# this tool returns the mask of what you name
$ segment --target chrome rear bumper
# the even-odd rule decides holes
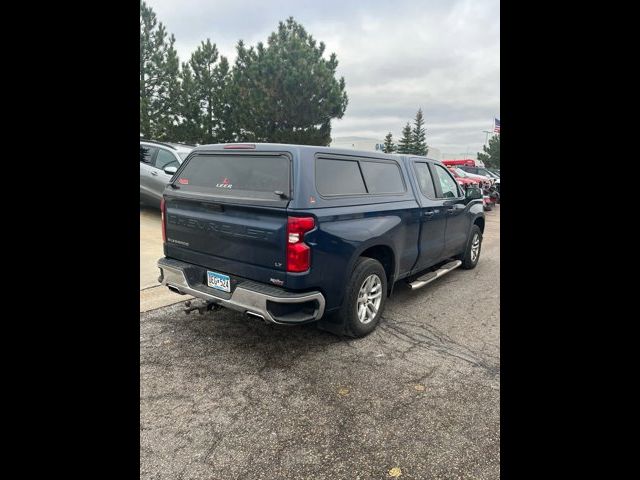
[[[325,307],[325,299],[321,292],[294,293],[269,285],[247,280],[238,284],[231,294],[219,291],[209,287],[205,284],[187,280],[186,269],[203,268],[172,259],[162,258],[158,262],[160,273],[159,282],[180,294],[188,294],[252,316],[258,316],[269,322],[280,324],[298,324],[318,320],[322,317]],[[277,314],[272,310],[279,304],[303,304],[300,311],[283,314]]]

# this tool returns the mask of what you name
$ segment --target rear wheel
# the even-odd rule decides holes
[[[379,323],[386,300],[387,294],[387,284],[386,273],[380,262],[372,258],[362,257],[357,261],[349,283],[346,287],[344,302],[338,314],[344,326],[345,334],[352,337],[364,337],[373,331]]]

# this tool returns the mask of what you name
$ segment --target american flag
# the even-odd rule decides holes
[[[496,118],[494,120],[494,133],[500,133],[500,120]]]

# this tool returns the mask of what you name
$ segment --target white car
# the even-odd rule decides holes
[[[159,208],[165,186],[169,183],[173,175],[182,162],[195,147],[176,143],[163,143],[140,139],[140,202],[144,204],[154,206]]]

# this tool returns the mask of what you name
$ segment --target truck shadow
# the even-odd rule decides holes
[[[176,354],[194,360],[202,366],[224,363],[233,365],[248,374],[270,370],[290,369],[297,366],[304,356],[318,357],[349,357],[352,363],[373,353],[408,360],[420,358],[425,354],[455,361],[461,361],[483,370],[491,376],[499,375],[499,358],[470,348],[430,324],[428,318],[396,313],[394,307],[395,302],[403,303],[407,296],[415,296],[418,292],[413,292],[405,286],[401,286],[388,301],[387,308],[378,329],[363,339],[341,337],[319,329],[313,324],[297,326],[274,325],[246,317],[236,312],[225,309],[201,315],[196,313],[184,314],[180,306],[173,306],[172,313],[161,330],[170,338],[175,339]]]

